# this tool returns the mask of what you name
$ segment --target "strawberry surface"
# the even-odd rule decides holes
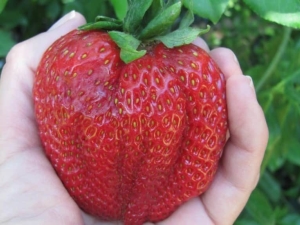
[[[45,52],[37,71],[33,90],[36,116],[38,122],[41,138],[46,154],[69,193],[81,208],[85,211],[106,220],[122,220],[127,225],[139,225],[146,221],[159,221],[167,217],[181,204],[205,191],[211,182],[226,140],[227,118],[224,76],[215,63],[205,51],[192,44],[167,49],[161,42],[146,47],[148,51],[146,55],[126,65],[120,58],[120,49],[105,31],[82,31],[74,30],[58,40]]]

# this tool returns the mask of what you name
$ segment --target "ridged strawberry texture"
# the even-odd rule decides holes
[[[105,31],[79,31],[75,30],[57,40],[45,53],[37,70],[34,86],[35,111],[41,138],[46,154],[69,193],[80,207],[88,213],[106,220],[122,220],[125,225],[139,225],[146,221],[159,221],[167,217],[180,205],[190,199],[203,193],[208,187],[216,171],[225,141],[227,128],[227,118],[224,76],[215,63],[204,50],[192,44],[169,49],[160,43],[147,47],[148,53],[143,57],[128,64],[120,60],[120,50]]]

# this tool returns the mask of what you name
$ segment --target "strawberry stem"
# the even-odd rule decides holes
[[[107,30],[110,36],[121,49],[120,54],[122,60],[126,63],[132,62],[146,54],[146,49],[139,51],[138,48],[143,47],[142,43],[156,42],[159,41],[165,44],[169,48],[190,44],[193,41],[201,34],[203,34],[209,31],[209,26],[205,29],[194,28],[190,27],[194,20],[194,13],[190,10],[184,15],[177,30],[172,30],[173,26],[180,16],[183,5],[183,0],[171,0],[167,1],[161,0],[128,0],[128,10],[126,16],[123,21],[117,19],[101,16],[96,17],[95,22],[86,24],[78,28],[81,30]]]

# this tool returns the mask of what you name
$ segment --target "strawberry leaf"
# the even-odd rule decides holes
[[[154,19],[150,21],[148,25],[142,30],[139,36],[139,39],[147,39],[151,38],[155,36],[162,35],[169,30],[175,21],[179,16],[181,9],[182,5],[181,2],[178,2],[161,11]]]
[[[183,0],[183,4],[189,9],[199,16],[210,20],[214,23],[216,24],[219,20],[224,12],[228,4],[229,0]]]
[[[163,8],[164,4],[163,0],[153,0],[153,2],[151,6],[148,11],[147,11],[143,20],[143,24],[148,24],[154,17],[160,13]]]
[[[124,48],[122,50],[121,48],[120,56],[123,61],[127,64],[135,60],[140,58],[146,54],[146,50],[144,50],[138,51],[133,49],[127,48],[129,49]]]
[[[162,6],[166,8],[176,3],[181,2],[183,1],[181,0],[167,0],[165,4]]]
[[[142,0],[144,1],[136,0],[129,0],[129,8],[126,16],[124,20],[124,31],[129,33],[134,34],[139,30],[139,27],[143,19],[146,12],[150,7],[153,1],[154,0]]]
[[[119,47],[120,47],[121,51],[120,56],[122,60],[126,63],[132,62],[133,61],[141,57],[146,54],[146,51],[145,50],[137,51],[137,49],[139,46],[141,42],[137,39],[135,38],[131,35],[126,33],[115,31],[112,31],[108,32],[110,36]]]
[[[163,42],[165,46],[169,47],[167,48],[172,48],[174,47],[192,43],[199,35],[206,33],[209,31],[210,27],[209,26],[205,29],[193,28],[189,27],[177,30],[167,34],[167,35],[153,38],[156,40]]]
[[[108,32],[110,36],[120,48],[128,48],[137,49],[141,42],[137,39],[132,36],[132,35],[122,32],[115,31],[112,31]]]
[[[282,0],[271,0],[273,1],[265,0],[244,0],[245,3],[248,4],[251,9],[260,16],[265,19],[283,25],[295,28],[300,28],[300,1],[298,0],[288,0],[290,1]]]
[[[116,23],[122,24],[122,21],[117,19],[105,16],[98,16],[95,18],[95,22],[104,21],[106,21]]]
[[[123,20],[125,18],[128,8],[128,4],[127,0],[111,0],[111,4],[112,4],[117,17],[118,18],[121,20]]]
[[[180,29],[188,27],[194,22],[194,15],[192,11],[190,10],[189,9],[183,17],[180,23],[179,28]]]
[[[95,30],[99,29],[108,30],[118,30],[122,29],[122,23],[118,22],[108,21],[100,21],[96,22],[88,23],[77,28],[80,30]]]

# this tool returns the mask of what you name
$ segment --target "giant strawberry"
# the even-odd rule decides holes
[[[67,190],[81,208],[91,214],[107,220],[122,220],[127,225],[139,225],[146,221],[158,221],[167,217],[181,204],[205,191],[212,180],[224,145],[227,128],[227,118],[225,92],[225,81],[222,73],[215,63],[205,51],[191,43],[202,30],[187,27],[191,21],[189,12],[176,31],[168,32],[179,14],[181,7],[181,3],[157,5],[159,1],[130,1],[131,5],[124,22],[104,17],[97,17],[96,22],[82,27],[67,34],[52,44],[44,54],[37,71],[34,86],[34,96],[36,117],[39,125],[41,139],[48,157]]]

